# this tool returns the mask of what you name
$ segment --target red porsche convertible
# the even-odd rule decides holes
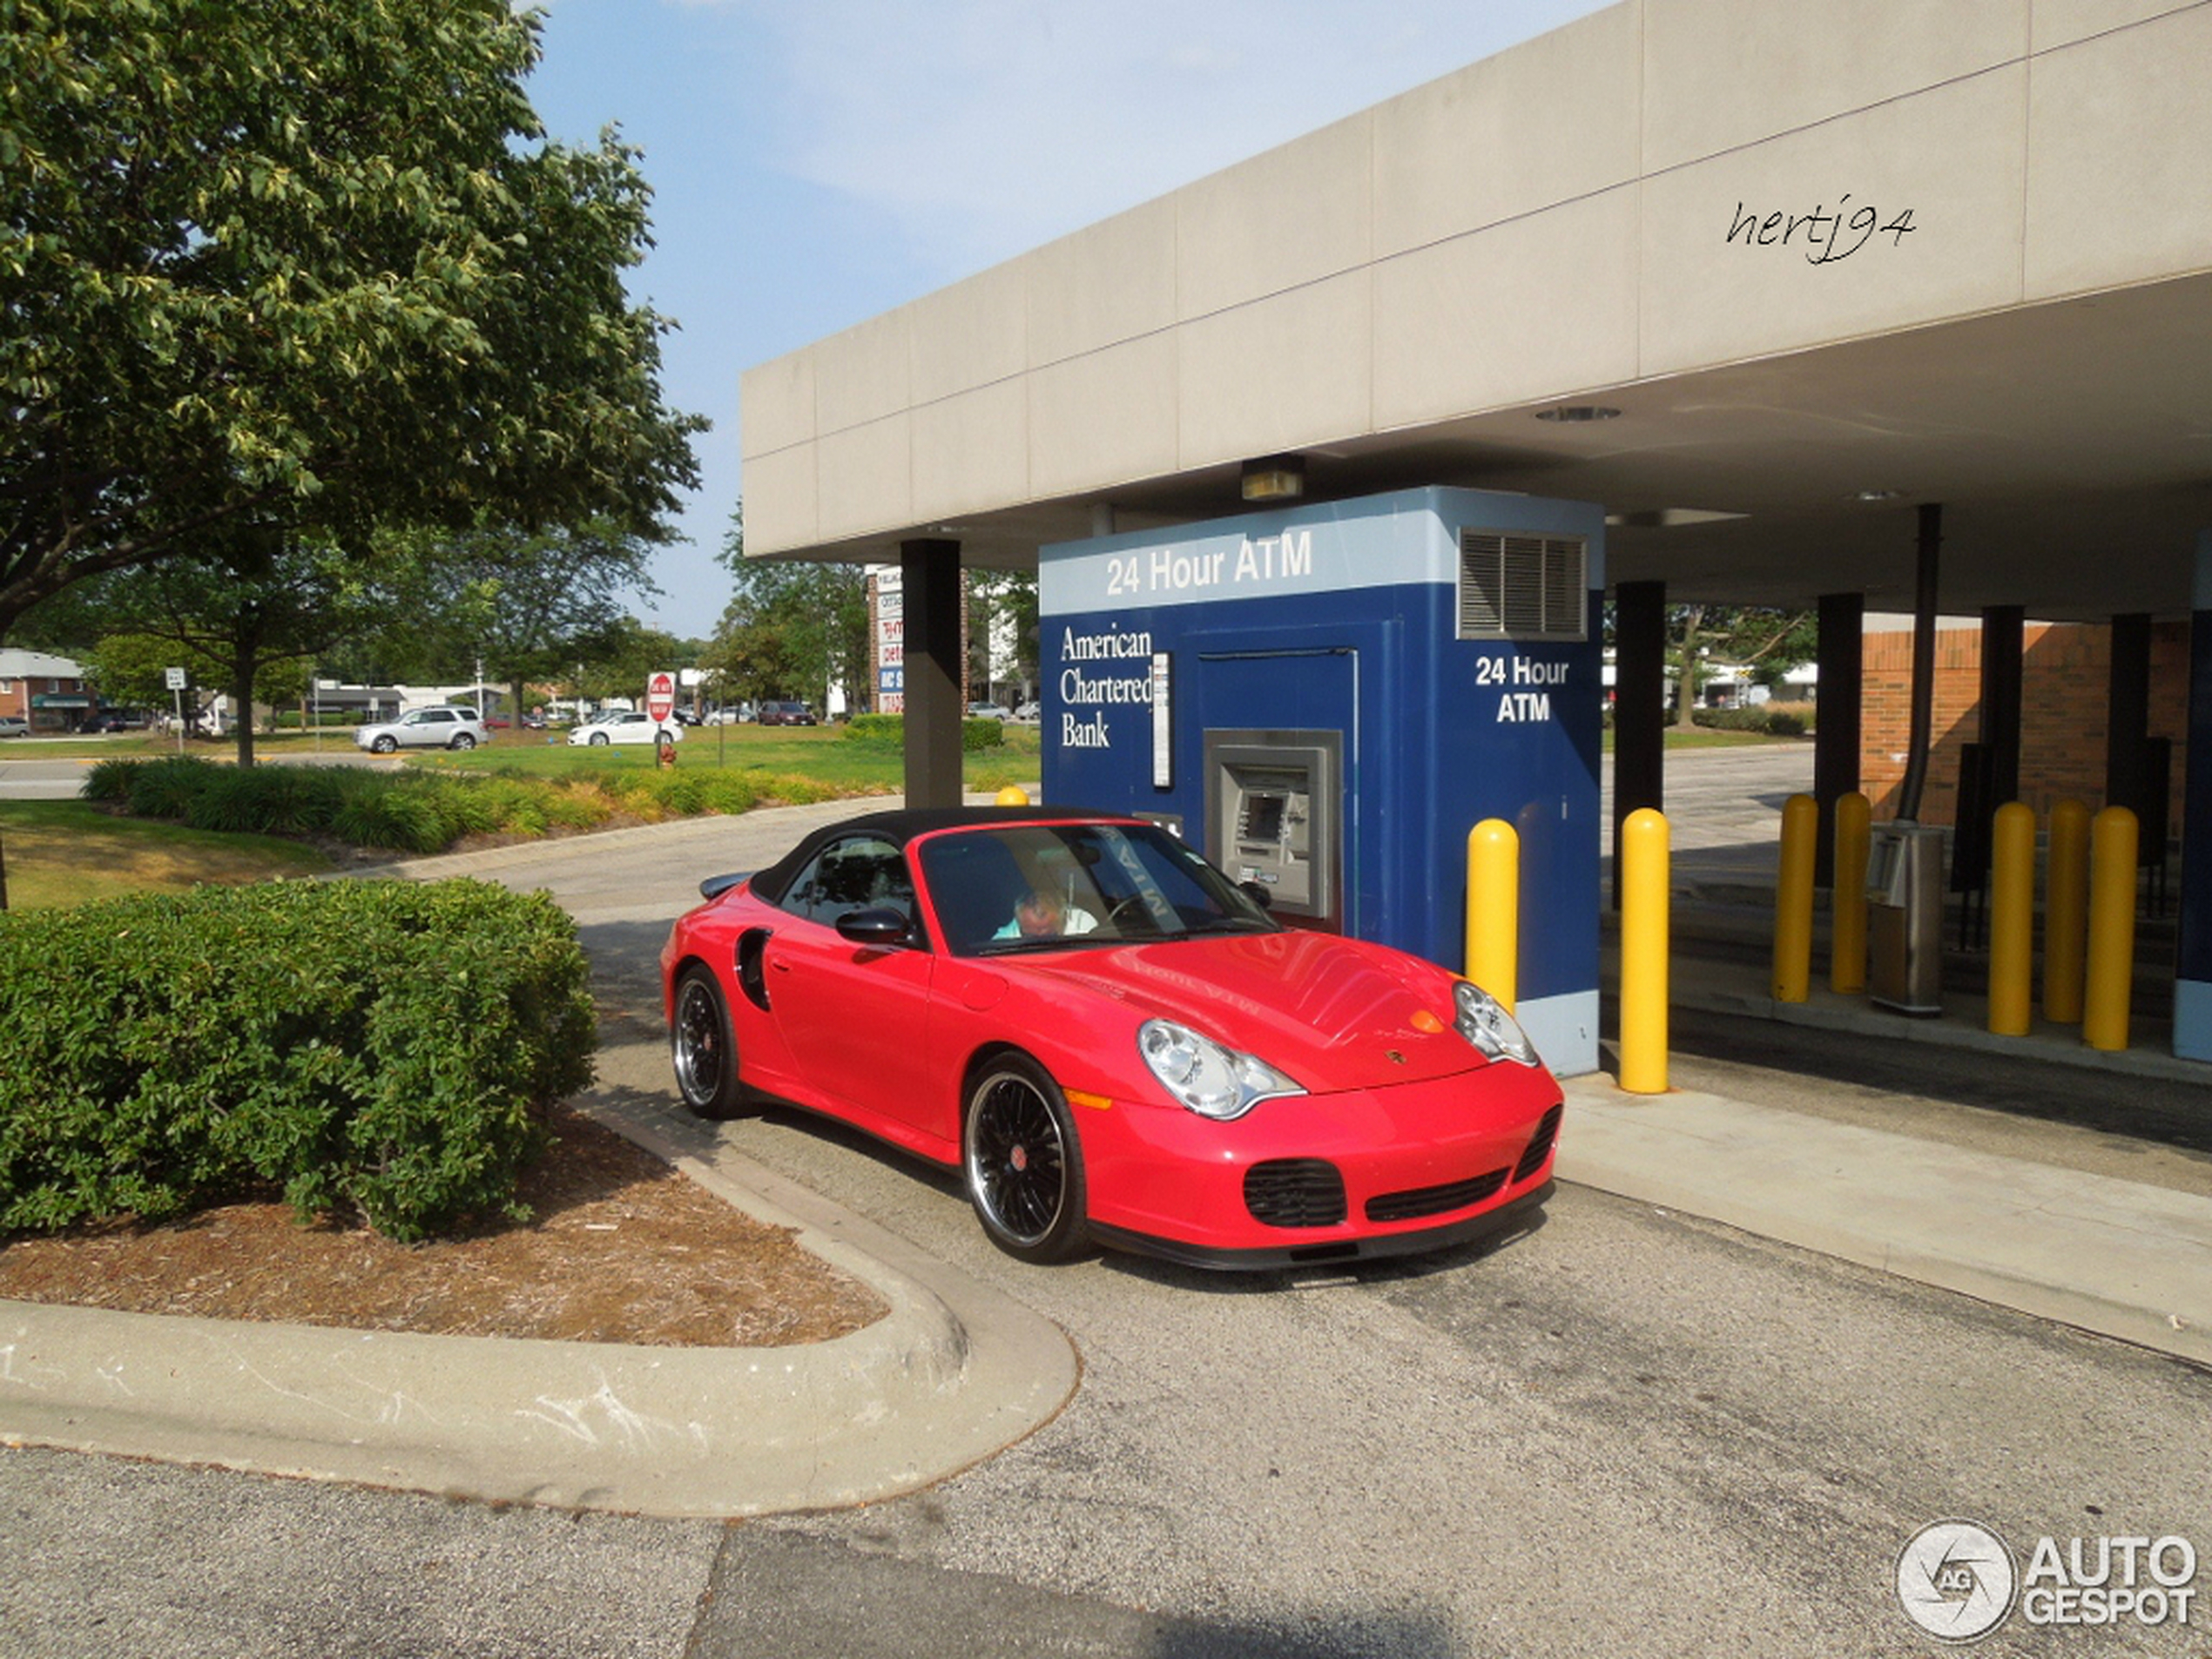
[[[1278,924],[1260,902],[1170,833],[1137,819],[1023,807],[885,812],[818,830],[768,869],[702,882],[705,902],[678,920],[660,958],[674,1071],[685,1104],[705,1116],[728,1116],[757,1095],[826,1113],[961,1173],[977,1216],[993,1242],[1022,1260],[1055,1263],[1102,1244],[1207,1266],[1278,1267],[1433,1250],[1512,1223],[1548,1197],[1562,1093],[1510,1015],[1482,989],[1426,961],[1372,943]]]

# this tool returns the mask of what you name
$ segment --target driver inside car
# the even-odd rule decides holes
[[[1031,890],[1017,902],[1014,915],[992,935],[995,940],[1055,938],[1088,934],[1097,927],[1096,918],[1082,908],[1068,907],[1057,894],[1045,890]]]

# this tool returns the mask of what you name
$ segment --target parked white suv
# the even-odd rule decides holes
[[[401,747],[432,747],[466,751],[489,740],[489,732],[474,708],[462,705],[446,705],[415,710],[394,721],[363,725],[355,732],[356,746],[380,754],[388,754]]]

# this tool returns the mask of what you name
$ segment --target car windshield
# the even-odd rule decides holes
[[[1278,929],[1267,913],[1188,846],[1151,825],[1082,823],[968,829],[930,837],[919,846],[921,868],[940,925],[954,954],[983,956]]]

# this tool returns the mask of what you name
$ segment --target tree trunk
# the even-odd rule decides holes
[[[259,656],[250,648],[242,648],[234,654],[231,692],[239,714],[235,734],[237,751],[236,765],[242,769],[249,769],[255,764],[253,691]]]
[[[1703,615],[1703,606],[1685,606],[1675,723],[1678,730],[1689,730],[1694,726],[1696,689],[1697,643]]]

